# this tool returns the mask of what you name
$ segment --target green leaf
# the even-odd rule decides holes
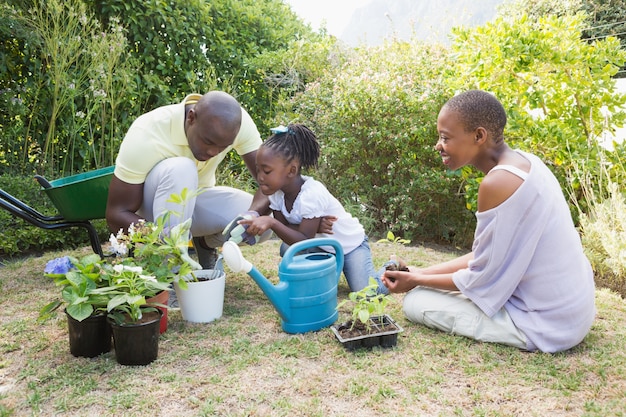
[[[367,309],[363,309],[358,311],[358,319],[363,323],[367,323],[370,317],[370,314],[368,310]]]
[[[58,300],[56,300],[46,305],[40,310],[39,314],[39,318],[40,320],[44,320],[50,317],[51,317],[51,313],[57,309],[62,303],[62,301]]]
[[[94,310],[92,305],[88,304],[80,304],[78,305],[68,305],[66,310],[68,314],[76,320],[81,321],[87,318],[92,314]]]
[[[110,311],[109,312],[113,310],[117,307],[123,304],[127,303],[127,302],[129,295],[127,294],[119,294],[110,299],[107,305],[107,311]]]

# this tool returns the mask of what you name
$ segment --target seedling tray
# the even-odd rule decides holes
[[[348,350],[366,349],[370,349],[377,346],[384,348],[392,347],[397,345],[397,338],[399,333],[404,329],[399,325],[387,314],[382,316],[375,316],[370,318],[372,332],[367,334],[362,334],[357,336],[343,337],[341,331],[351,327],[351,322],[347,322],[331,326],[331,329],[340,343]],[[392,326],[387,328],[392,330],[383,330],[383,326]]]

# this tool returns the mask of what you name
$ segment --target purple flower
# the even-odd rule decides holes
[[[49,274],[64,274],[75,268],[68,256],[58,258],[48,261],[44,269],[44,273]]]

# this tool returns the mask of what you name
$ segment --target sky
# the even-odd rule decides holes
[[[291,5],[293,11],[301,17],[305,22],[310,23],[314,30],[318,30],[324,20],[326,23],[326,27],[329,33],[339,38],[348,24],[353,13],[356,9],[372,1],[370,0],[284,0],[287,4]]]

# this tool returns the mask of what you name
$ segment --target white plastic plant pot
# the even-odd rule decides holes
[[[183,319],[189,322],[198,323],[208,323],[220,318],[223,313],[223,307],[225,284],[225,273],[220,270],[198,270],[193,272],[198,281],[194,281],[187,278],[188,290],[181,289],[176,281],[174,285],[178,302]]]

